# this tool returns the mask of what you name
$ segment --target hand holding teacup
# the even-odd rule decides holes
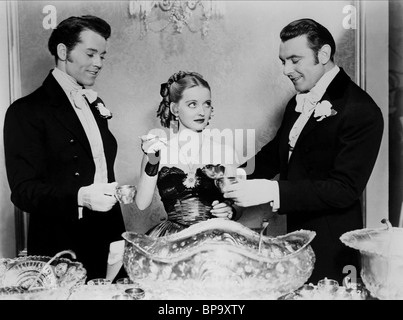
[[[235,204],[242,207],[246,207],[269,203],[275,200],[276,190],[277,185],[276,181],[272,181],[264,179],[253,179],[251,180],[247,180],[239,181],[239,183],[231,184],[227,185],[223,188],[224,194],[223,193],[224,198],[233,200]]]
[[[94,183],[90,185],[81,187],[78,192],[78,205],[89,208],[90,210],[102,212],[106,212],[110,210],[114,206],[116,202],[116,198],[114,196],[117,184],[117,182],[113,182],[111,183]]]
[[[147,155],[151,164],[156,164],[159,160],[160,155],[159,151],[167,146],[167,139],[165,138],[161,138],[155,135],[151,134],[147,134],[140,137],[141,141],[141,148],[143,152]]]

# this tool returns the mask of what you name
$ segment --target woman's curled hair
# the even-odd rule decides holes
[[[161,124],[163,127],[170,128],[171,121],[175,120],[175,116],[171,113],[170,108],[170,102],[177,103],[181,100],[183,96],[183,92],[187,89],[197,86],[201,86],[210,90],[211,90],[209,85],[207,81],[203,79],[203,76],[195,72],[191,72],[179,71],[170,77],[167,82],[161,84],[160,93],[162,99],[158,108],[157,115],[160,119]]]

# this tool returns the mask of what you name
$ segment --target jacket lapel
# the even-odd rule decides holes
[[[62,88],[51,74],[44,80],[43,86],[51,99],[50,102],[54,116],[77,140],[83,147],[92,159],[92,154],[90,144],[83,127],[68,98]]]
[[[339,106],[343,105],[342,98],[344,96],[344,92],[348,83],[350,79],[348,75],[344,71],[341,67],[340,71],[329,85],[324,95],[321,100],[322,101],[327,100],[331,103],[333,108],[337,111]],[[316,126],[322,123],[318,121],[314,116],[313,112],[310,118],[304,127],[298,139],[296,144],[303,140],[305,136],[309,134]],[[325,119],[321,121],[327,121]]]
[[[319,123],[315,117],[314,119],[313,113],[312,113],[308,121],[305,125],[298,138],[298,139],[296,143],[297,146],[298,142],[302,141],[304,137],[314,129]]]

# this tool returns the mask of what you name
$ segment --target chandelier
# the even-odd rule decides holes
[[[140,39],[144,38],[148,31],[157,33],[165,31],[169,26],[173,27],[174,33],[181,33],[185,27],[192,33],[201,33],[202,38],[208,35],[210,19],[214,17],[218,18],[224,16],[224,2],[213,0],[197,0],[193,1],[179,0],[163,0],[155,1],[139,0],[129,1],[129,12],[131,16],[139,19],[141,23],[140,34]]]

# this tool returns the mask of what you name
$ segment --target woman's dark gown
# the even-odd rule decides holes
[[[193,188],[184,186],[187,175],[183,170],[176,167],[169,167],[163,166],[158,175],[157,186],[168,218],[148,231],[146,235],[157,237],[165,236],[174,233],[178,232],[198,222],[207,220],[214,217],[210,213],[212,201],[217,200],[220,202],[224,201],[223,195],[216,186],[213,180],[205,175],[202,169],[198,168],[195,173],[196,183]]]

